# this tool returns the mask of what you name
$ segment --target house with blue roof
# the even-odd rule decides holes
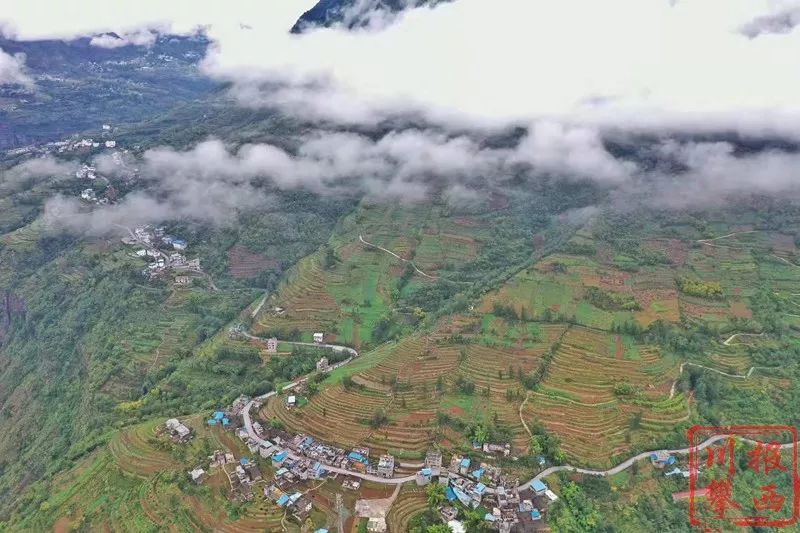
[[[432,479],[433,471],[431,468],[424,468],[417,472],[416,478],[416,482],[418,486],[422,486],[426,485],[430,483]]]
[[[483,468],[479,468],[479,469],[473,471],[472,474],[472,475],[474,478],[479,480],[484,474],[485,472]]]
[[[248,465],[249,463],[249,459],[245,457],[242,457],[240,460],[240,464],[243,466]]]
[[[216,426],[218,422],[216,419],[212,418],[210,419],[208,419],[207,424],[210,426]]]
[[[360,462],[366,465],[368,464],[368,459],[366,458],[361,454],[353,451],[349,453],[348,458],[353,461]]]
[[[275,468],[279,468],[284,461],[288,458],[288,452],[285,450],[277,453],[272,456],[272,463]]]
[[[539,466],[544,466],[546,463],[546,458],[542,455],[541,454],[538,458],[538,462]]]
[[[448,500],[449,501],[453,501],[457,499],[457,497],[452,487],[448,486],[446,490],[446,496]]]
[[[676,463],[675,457],[665,450],[661,450],[650,454],[650,459],[652,464],[657,468],[663,468],[666,466],[672,465]]]
[[[463,458],[460,463],[460,468],[459,472],[463,475],[467,475],[468,474],[471,461],[469,458]]]
[[[230,420],[226,417],[222,419],[222,423],[223,427],[229,427],[230,425]]]
[[[537,509],[533,509],[531,512],[531,519],[535,521],[542,519],[541,518],[541,514],[539,510]]]
[[[290,499],[288,495],[284,494],[278,498],[277,503],[278,505],[282,507],[287,505],[288,504]]]
[[[497,519],[498,518],[491,513],[486,513],[484,517],[484,520],[490,522],[495,522]]]
[[[313,533],[329,533],[329,530],[327,529],[321,528],[317,530]]]
[[[532,482],[531,486],[535,493],[538,495],[544,494],[548,489],[548,487],[545,483],[540,480],[537,479]]]
[[[215,420],[220,421],[225,417],[225,415],[223,411],[216,411],[215,413],[214,411],[213,417]]]
[[[475,487],[474,489],[475,493],[481,496],[486,492],[487,487],[486,485],[482,483],[478,483]]]

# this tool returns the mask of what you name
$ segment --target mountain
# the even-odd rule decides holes
[[[378,16],[391,16],[408,9],[426,6],[432,7],[443,2],[448,2],[453,0],[320,0],[316,5],[302,15],[291,29],[291,33],[301,33],[311,28],[318,27],[329,27],[339,23],[350,29],[367,26]]]

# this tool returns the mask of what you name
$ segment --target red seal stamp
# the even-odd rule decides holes
[[[729,525],[771,527],[776,528],[794,525],[800,513],[800,479],[798,475],[798,433],[796,427],[775,425],[751,426],[694,426],[688,430],[689,452],[689,515],[691,525],[713,531]]]

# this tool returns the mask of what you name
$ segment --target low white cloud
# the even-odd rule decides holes
[[[34,85],[33,79],[26,73],[25,62],[25,58],[24,54],[18,54],[12,55],[7,53],[0,49],[0,86],[5,85],[18,85],[30,88]]]
[[[341,121],[368,123],[411,111],[438,122],[463,125],[525,124],[544,119],[579,126],[590,124],[603,129],[733,131],[748,135],[800,135],[800,69],[794,68],[800,48],[800,32],[794,28],[796,0],[609,0],[602,2],[586,0],[464,0],[405,11],[379,30],[317,29],[298,36],[287,32],[301,14],[316,2],[240,0],[233,3],[142,0],[136,3],[81,0],[77,4],[31,0],[11,4],[2,15],[20,38],[64,36],[113,31],[123,36],[143,27],[158,27],[167,31],[188,32],[204,26],[215,44],[203,64],[207,74],[232,81],[242,104],[278,106],[295,113]]]
[[[73,176],[78,167],[76,163],[59,160],[51,156],[45,156],[27,160],[5,171],[0,171],[0,187],[7,188],[16,188],[36,181],[40,181],[50,179],[62,180]]]

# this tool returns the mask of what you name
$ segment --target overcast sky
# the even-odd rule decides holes
[[[6,33],[20,38],[71,37],[113,29],[127,41],[145,45],[151,37],[145,28],[188,33],[203,25],[215,43],[203,64],[208,74],[233,81],[249,102],[280,103],[299,112],[327,115],[343,121],[368,122],[386,113],[415,109],[439,120],[492,125],[546,118],[621,127],[717,129],[730,128],[755,134],[774,131],[800,135],[800,32],[793,30],[800,2],[785,0],[530,0],[458,0],[435,7],[410,10],[381,30],[349,32],[341,28],[322,29],[298,36],[287,33],[300,14],[314,4],[313,0],[203,2],[180,0],[100,1],[3,0],[0,17]],[[287,82],[291,90],[267,93],[256,89],[262,82],[277,80]],[[97,45],[109,45],[108,39],[96,39]]]

